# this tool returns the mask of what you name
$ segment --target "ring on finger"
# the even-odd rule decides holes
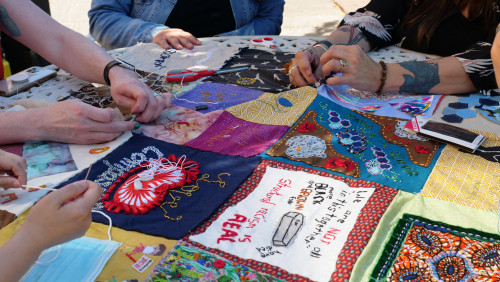
[[[346,60],[342,59],[340,60],[339,60],[342,70],[343,70],[347,67],[348,63],[347,64]]]
[[[291,75],[292,71],[296,68],[297,68],[297,65],[293,66],[289,69],[288,74],[289,75]]]

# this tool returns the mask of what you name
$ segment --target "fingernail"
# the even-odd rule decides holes
[[[134,126],[135,131],[136,130],[140,128],[142,126],[138,123],[137,122]]]

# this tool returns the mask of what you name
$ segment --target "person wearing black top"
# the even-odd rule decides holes
[[[289,74],[291,83],[297,86],[301,86],[316,82],[332,72],[342,72],[342,76],[336,76],[325,80],[330,84],[346,84],[359,90],[373,91],[379,94],[392,91],[419,93],[451,94],[470,93],[480,91],[484,94],[497,95],[495,77],[490,52],[495,33],[495,29],[500,21],[498,0],[372,0],[369,4],[355,12],[348,13],[335,31],[323,41],[296,53]],[[418,62],[390,63],[372,61],[366,54],[369,50],[393,45],[419,52],[441,56],[442,58]]]

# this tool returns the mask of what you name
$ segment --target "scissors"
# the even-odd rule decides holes
[[[171,70],[167,72],[166,80],[169,82],[190,82],[195,81],[203,77],[211,76],[226,73],[244,70],[248,69],[250,67],[247,66],[243,67],[232,68],[223,70],[209,70],[193,71],[185,69],[179,69]]]

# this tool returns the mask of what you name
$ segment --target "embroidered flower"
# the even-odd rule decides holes
[[[340,167],[344,168],[349,171],[352,171],[355,167],[354,163],[350,161],[345,160],[338,158],[331,158],[327,160],[325,164],[325,168],[335,168]]]
[[[430,153],[430,149],[431,148],[420,145],[416,145],[414,146],[417,153],[428,154]]]
[[[225,263],[224,261],[219,259],[220,260],[216,260],[213,264],[213,266],[220,269],[220,268],[224,268],[225,267]]]
[[[298,127],[297,131],[303,133],[308,133],[316,130],[317,129],[315,125],[314,124],[309,122],[306,122],[304,123]]]

